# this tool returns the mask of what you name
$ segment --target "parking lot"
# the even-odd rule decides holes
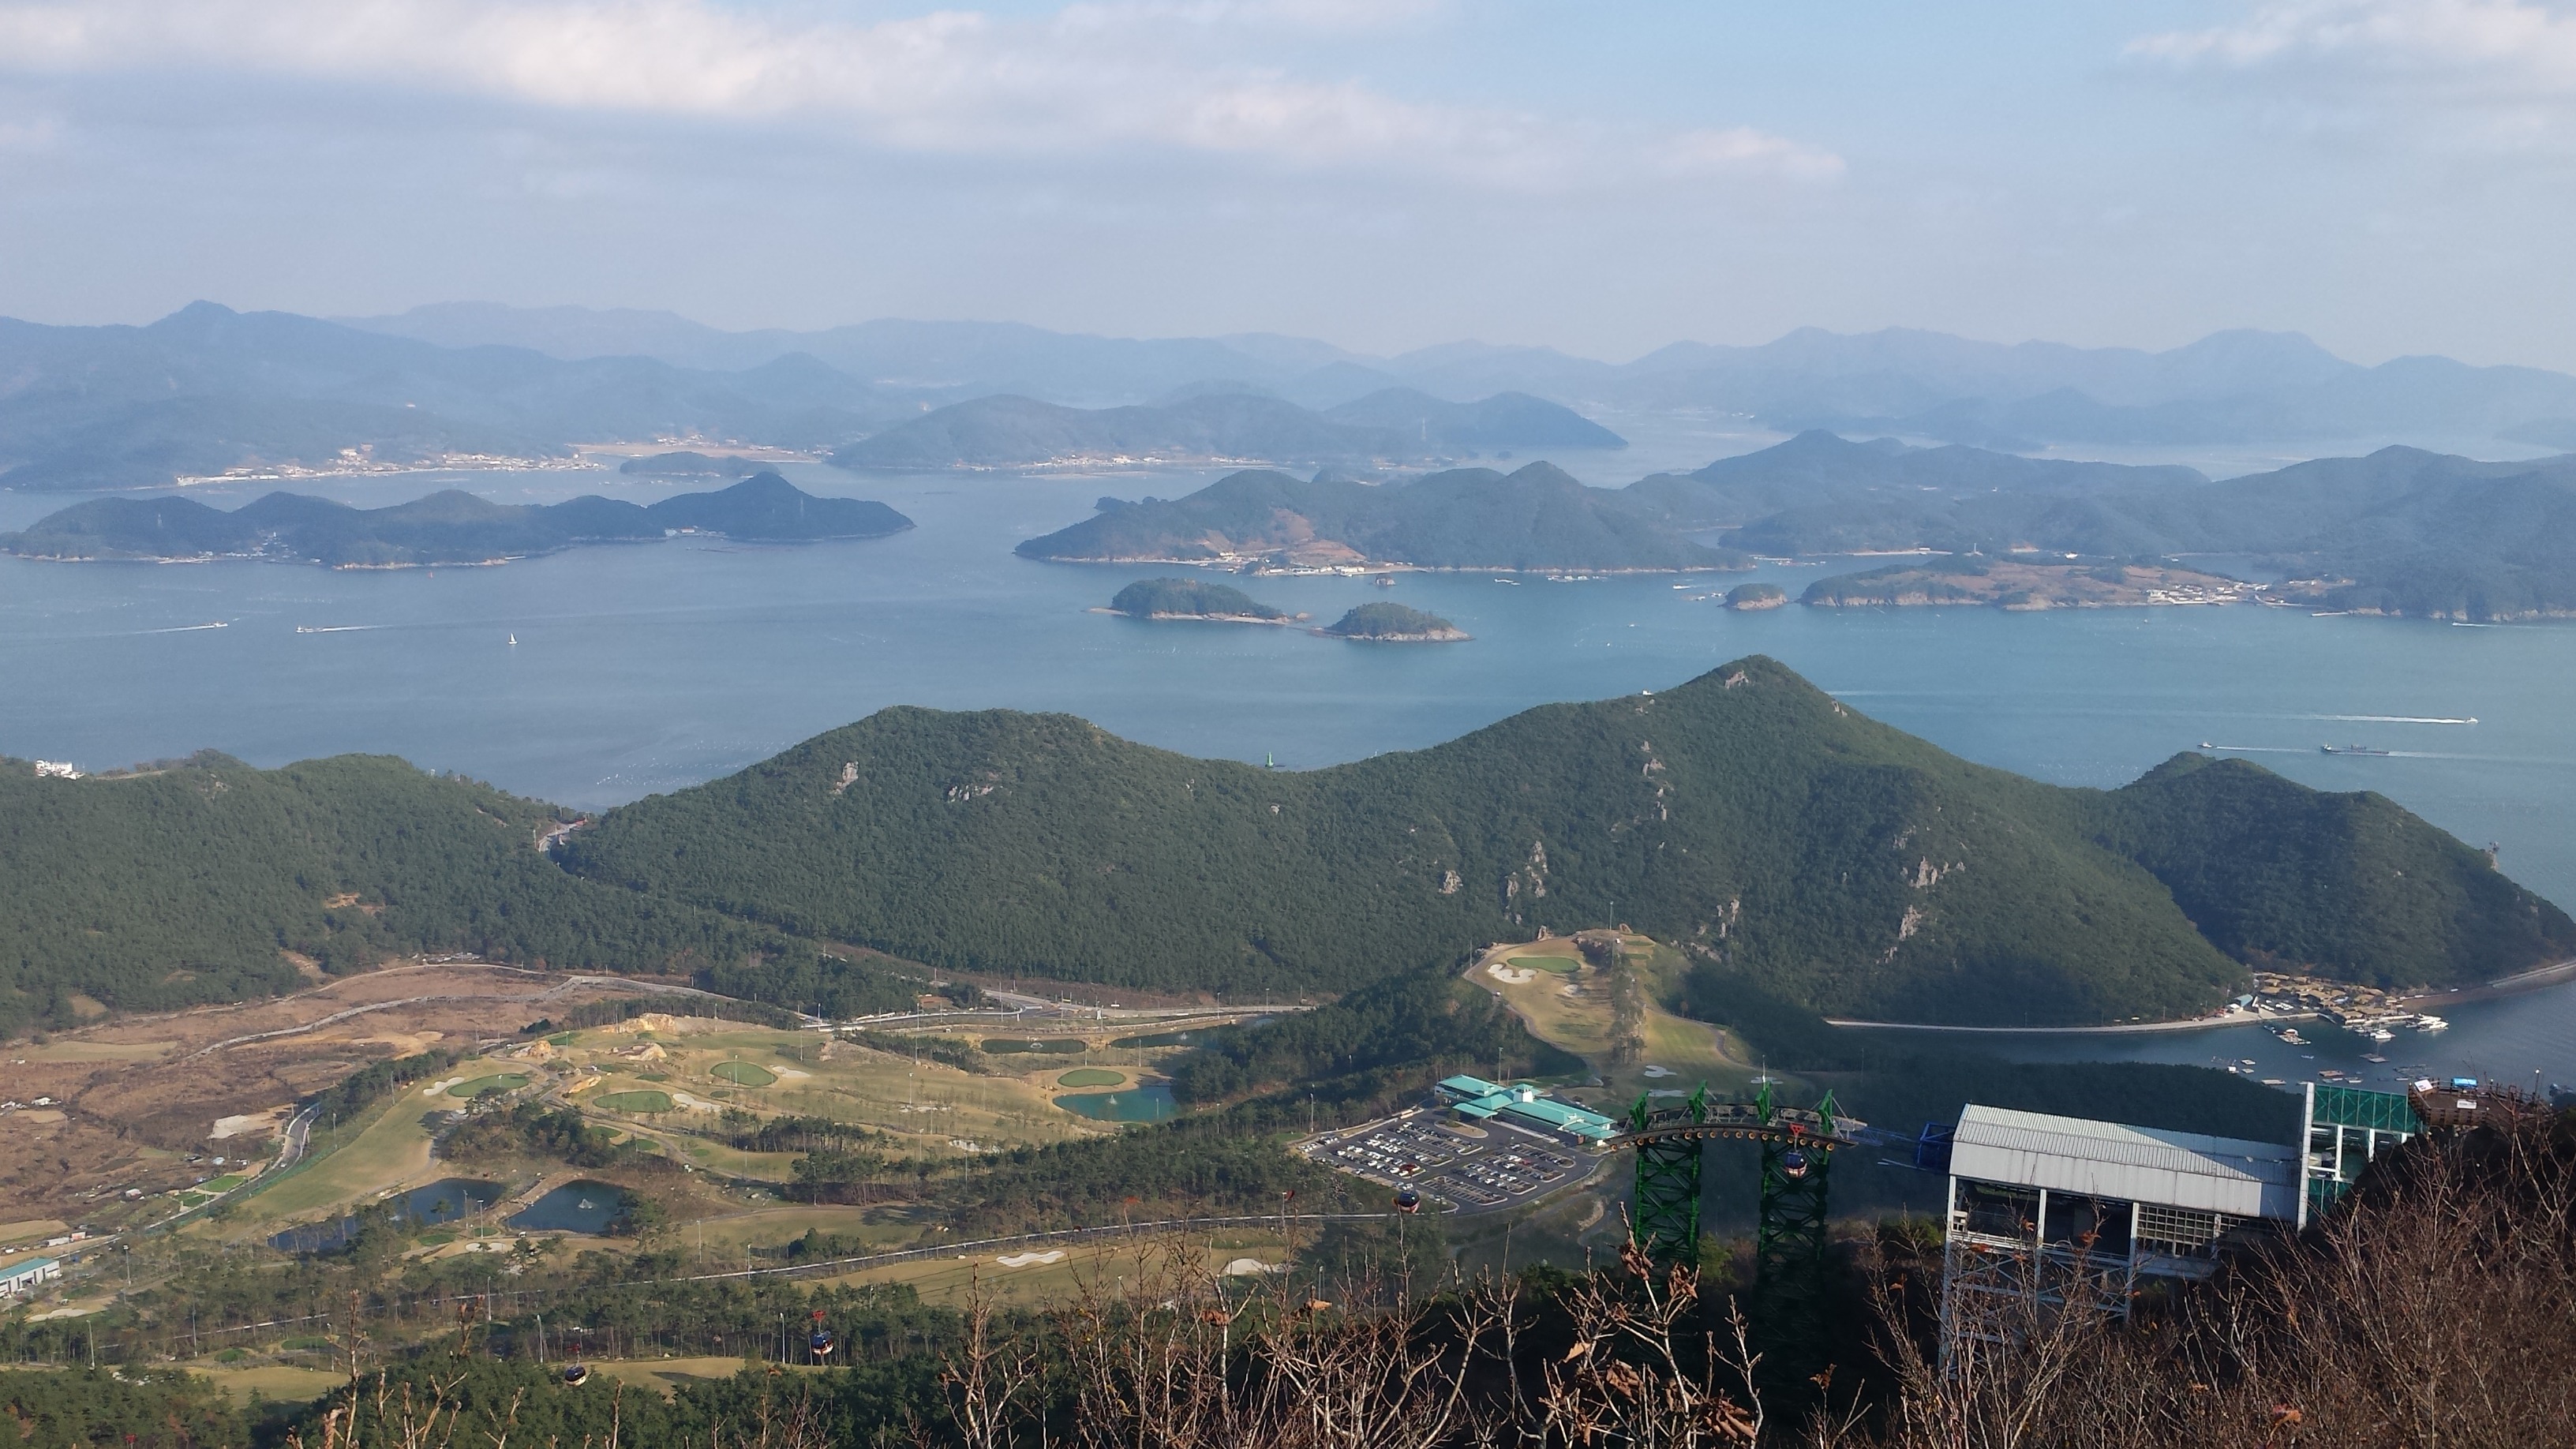
[[[1307,1156],[1323,1164],[1390,1187],[1412,1186],[1433,1205],[1473,1213],[1503,1209],[1586,1177],[1595,1164],[1592,1154],[1525,1129],[1498,1123],[1470,1128],[1450,1121],[1441,1109],[1427,1107],[1318,1139],[1306,1145]]]

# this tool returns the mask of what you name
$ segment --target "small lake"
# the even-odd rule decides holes
[[[509,1227],[527,1231],[603,1234],[624,1209],[628,1198],[624,1190],[604,1182],[578,1180],[548,1191],[527,1208],[505,1220]]]
[[[1126,1123],[1145,1123],[1158,1122],[1177,1115],[1180,1110],[1169,1086],[1160,1082],[1104,1092],[1070,1094],[1055,1098],[1055,1106],[1092,1120]]]
[[[501,1185],[487,1181],[451,1177],[407,1191],[380,1204],[396,1220],[412,1228],[431,1227],[460,1219],[491,1207],[502,1195]],[[285,1251],[303,1253],[328,1251],[343,1245],[357,1234],[360,1219],[353,1215],[336,1222],[293,1227],[270,1238],[271,1245]]]

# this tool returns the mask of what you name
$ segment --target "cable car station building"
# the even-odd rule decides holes
[[[2295,1145],[2209,1136],[1968,1104],[1951,1144],[1941,1319],[1945,1360],[1965,1339],[1995,1341],[2040,1313],[2074,1302],[2124,1317],[2142,1279],[2193,1280],[2212,1275],[2225,1252],[2266,1235],[2298,1230],[2336,1201],[2371,1158],[2423,1129],[2406,1096],[2310,1083],[2302,1089],[2300,1133]]]

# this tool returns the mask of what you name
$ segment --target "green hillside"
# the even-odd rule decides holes
[[[1463,640],[1469,637],[1449,620],[1396,603],[1380,601],[1354,607],[1321,632],[1347,638],[1366,640]]]
[[[2309,790],[2246,761],[2184,753],[2104,799],[2096,838],[2153,871],[2203,933],[2229,953],[2257,962],[2331,962],[2341,977],[2383,987],[2486,979],[2522,965],[2576,956],[2576,926],[2563,911],[2515,885],[2478,852],[2376,792],[2326,793]]]
[[[773,936],[690,907],[667,907],[565,875],[535,848],[539,832],[557,821],[558,811],[466,780],[432,776],[390,757],[342,756],[264,772],[211,752],[151,773],[75,780],[37,778],[23,762],[0,761],[0,1037],[32,1025],[69,1025],[77,992],[115,1009],[163,1009],[292,989],[302,979],[283,951],[309,956],[328,972],[354,970],[397,951],[470,950],[524,962],[651,971],[740,959]]]
[[[2393,972],[2436,983],[2497,975],[2549,956],[2576,935],[2563,913],[2500,878],[2461,881],[2459,844],[2386,803],[2341,804],[2248,766],[2157,775],[2121,793],[2061,789],[1971,764],[1848,710],[1775,662],[1757,656],[1658,695],[1538,708],[1435,748],[1294,774],[1180,756],[1123,741],[1071,716],[889,709],[726,779],[615,810],[568,845],[567,867],[598,880],[805,934],[853,941],[942,966],[1175,988],[1338,991],[1498,939],[1624,920],[1810,1009],[1903,1019],[2012,1023],[2089,1021],[2203,1009],[2243,979],[2226,949],[2379,980]],[[2362,823],[2323,847],[2290,840],[2304,809]],[[2383,866],[2427,885],[2386,906]],[[2392,943],[2368,923],[2385,918],[2410,932]]]
[[[1142,619],[1167,617],[1282,620],[1290,617],[1285,611],[1257,602],[1241,591],[1228,585],[1193,579],[1158,578],[1134,582],[1121,589],[1108,606],[1111,611]]]

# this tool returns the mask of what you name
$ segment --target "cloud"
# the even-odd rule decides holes
[[[2351,122],[2446,119],[2445,134],[2508,147],[2567,140],[2576,130],[2576,14],[2567,5],[2536,0],[2267,0],[2232,25],[2143,36],[2126,47],[2129,58],[2183,75],[2258,83],[2277,98],[2304,98]]]
[[[0,69],[49,75],[208,71],[480,97],[534,108],[816,128],[863,143],[922,152],[1052,155],[1144,148],[1263,160],[1290,167],[1383,169],[1508,188],[1546,189],[1687,175],[1830,180],[1842,167],[1829,153],[1752,130],[1641,134],[1506,110],[1404,99],[1356,82],[1310,78],[1245,57],[1278,53],[1283,32],[1310,39],[1430,21],[1448,9],[1442,0],[1158,0],[1080,4],[1028,21],[954,9],[862,24],[789,19],[701,0],[0,0]]]

